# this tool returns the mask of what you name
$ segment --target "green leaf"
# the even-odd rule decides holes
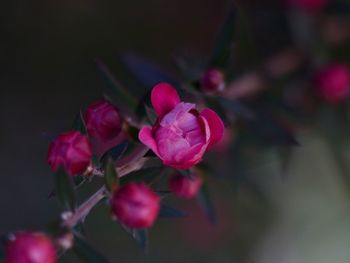
[[[203,211],[206,215],[209,221],[213,224],[217,223],[216,222],[216,214],[214,206],[209,193],[208,187],[206,183],[204,183],[201,188],[200,192],[198,193],[197,198],[199,204]]]
[[[129,182],[136,181],[142,181],[148,184],[148,183],[152,183],[151,182],[164,174],[163,171],[165,170],[164,167],[157,167],[153,168],[147,168],[136,171],[129,174],[120,178],[122,179],[120,179],[121,184],[125,184]]]
[[[231,53],[232,40],[233,38],[235,26],[236,15],[235,8],[232,6],[227,17],[219,34],[213,52],[212,57],[210,61],[210,67],[216,67],[224,69],[227,68],[229,61]]]
[[[119,184],[119,180],[118,176],[113,159],[109,157],[107,161],[106,160],[105,170],[105,174],[104,179],[105,177],[105,182],[107,189],[111,192],[116,189],[116,188]]]
[[[89,263],[108,263],[109,261],[99,252],[88,243],[84,237],[77,233],[75,233],[75,238],[73,250],[84,262]]]
[[[146,105],[144,105],[146,112],[147,117],[150,123],[150,124],[154,124],[156,121],[157,120],[157,116],[154,110],[148,106]]]
[[[140,248],[145,252],[147,252],[148,248],[149,241],[148,238],[148,229],[132,229],[124,225],[121,225],[136,241]]]
[[[79,112],[76,116],[73,122],[73,126],[72,129],[76,131],[78,131],[83,134],[87,134],[87,131],[85,123],[82,112],[80,110]]]
[[[119,159],[126,151],[129,145],[130,144],[126,141],[125,141],[110,149],[105,153],[104,153],[100,159],[100,162],[103,164],[107,161],[110,156],[114,161],[115,161]]]
[[[69,210],[74,210],[76,205],[76,199],[74,187],[73,178],[66,173],[61,167],[58,172],[55,175],[55,191],[61,204],[66,208],[71,209]]]
[[[110,84],[106,89],[107,96],[111,98],[112,100],[116,102],[117,105],[123,109],[128,112],[132,112],[136,109],[137,105],[137,102],[135,98],[131,95],[129,93],[117,80],[107,66],[101,60],[97,59],[96,63],[99,69],[105,78],[109,83]]]
[[[161,204],[160,212],[159,213],[159,217],[166,218],[179,218],[186,217],[188,215],[187,213],[172,207],[164,204]]]

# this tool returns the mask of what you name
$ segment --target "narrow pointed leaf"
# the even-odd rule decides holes
[[[76,199],[74,187],[73,178],[66,173],[61,167],[58,172],[55,175],[55,191],[61,204],[66,208],[72,210],[74,210],[76,205]]]
[[[77,233],[75,233],[75,237],[73,250],[84,262],[89,263],[108,263],[109,261],[98,251],[94,248],[86,241],[84,237]]]
[[[105,91],[108,97],[109,97],[114,101],[116,102],[119,107],[128,112],[132,112],[136,109],[137,105],[137,101],[136,100],[126,89],[121,83],[120,84],[105,63],[98,59],[96,59],[96,63],[98,68],[108,82],[110,86],[107,86]]]
[[[132,234],[135,239],[140,247],[144,252],[147,252],[148,248],[149,241],[148,238],[148,230],[146,229],[134,229],[133,231],[132,229]]]
[[[208,187],[206,183],[204,183],[200,191],[197,196],[197,199],[199,204],[203,211],[206,215],[209,221],[213,224],[215,224],[217,220],[216,215],[215,209],[209,193]]]
[[[104,179],[105,177],[105,183],[108,190],[112,192],[112,191],[116,189],[119,183],[118,175],[117,173],[113,159],[109,157],[107,161],[106,160],[105,170],[105,174]]]
[[[87,134],[87,131],[85,123],[82,112],[80,111],[79,111],[74,120],[73,125],[73,130],[79,131],[79,132],[83,134]]]
[[[110,157],[115,161],[119,159],[126,151],[129,145],[127,141],[125,141],[110,149],[105,153],[103,155],[100,159],[100,161],[103,165],[106,162],[109,157]]]
[[[159,217],[166,218],[180,218],[188,216],[189,215],[185,212],[172,207],[164,204],[162,204],[160,209],[159,216]]]
[[[145,104],[145,108],[148,120],[150,121],[150,124],[154,124],[156,122],[157,118],[157,116],[154,110],[148,106],[146,105]]]
[[[216,67],[225,69],[228,65],[231,54],[231,49],[233,36],[234,32],[236,15],[235,8],[232,6],[228,15],[225,21],[217,39],[210,62],[210,67]]]

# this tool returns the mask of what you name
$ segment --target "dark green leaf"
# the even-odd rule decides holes
[[[237,100],[231,100],[226,98],[220,97],[219,100],[222,106],[229,111],[230,111],[238,116],[239,116],[246,120],[253,120],[257,117],[256,116],[255,112],[239,101]]]
[[[148,230],[146,229],[136,229],[132,230],[132,235],[135,239],[140,247],[144,252],[147,252],[148,248],[149,241],[148,238]]]
[[[204,212],[211,223],[214,224],[216,223],[216,214],[214,206],[209,193],[208,187],[206,183],[204,183],[200,191],[197,196],[197,199],[203,211]]]
[[[55,191],[61,204],[65,207],[71,210],[74,210],[76,205],[76,200],[74,188],[73,178],[66,173],[61,167],[58,172],[55,175]]]
[[[101,163],[104,164],[110,156],[114,161],[115,161],[119,159],[126,151],[129,145],[127,141],[125,141],[110,149],[105,153],[103,155],[100,160]]]
[[[224,69],[228,66],[229,61],[231,54],[231,50],[233,35],[234,34],[235,22],[236,15],[235,8],[232,6],[228,15],[225,21],[217,39],[217,41],[213,51],[212,57],[210,61],[210,67],[216,67]]]
[[[146,87],[151,88],[155,85],[161,82],[166,82],[171,84],[177,87],[181,87],[177,79],[173,77],[167,72],[162,68],[147,60],[131,53],[126,53],[122,55],[122,59],[134,75],[138,78],[140,82],[144,84]]]
[[[163,175],[163,172],[164,168],[162,167],[157,167],[153,168],[147,168],[136,171],[129,174],[125,176],[121,177],[120,181],[122,185],[132,181],[142,181],[146,183],[150,183],[154,180]]]
[[[75,233],[75,238],[73,250],[84,262],[89,263],[108,263],[109,261],[99,252],[94,248],[86,241],[84,237],[77,233]]]
[[[75,175],[77,176],[74,176],[73,180],[74,186],[74,190],[76,190],[80,187],[86,182],[86,178],[84,176],[80,175]],[[48,198],[48,199],[52,198],[56,196],[56,190],[54,189],[49,193]]]
[[[150,124],[154,124],[156,122],[157,118],[157,116],[154,110],[146,105],[144,105],[146,112],[147,117],[150,122]]]
[[[115,166],[115,164],[112,158],[108,158],[107,162],[106,160],[105,170],[105,174],[104,179],[105,177],[105,183],[108,190],[112,192],[114,190],[115,190],[119,183],[118,175]]]
[[[159,217],[166,218],[179,218],[186,217],[188,214],[185,212],[179,210],[170,206],[163,204],[162,204],[160,209],[159,216]]]
[[[78,131],[83,134],[87,134],[86,126],[85,123],[82,112],[80,110],[79,112],[76,116],[73,123],[73,130]]]
[[[96,63],[99,69],[105,78],[109,83],[110,85],[106,88],[106,92],[107,96],[111,98],[112,100],[116,102],[116,104],[124,110],[128,112],[132,112],[136,109],[137,105],[137,102],[134,97],[129,94],[129,93],[117,80],[109,69],[101,60],[97,59]]]

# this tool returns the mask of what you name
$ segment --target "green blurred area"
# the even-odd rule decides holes
[[[100,57],[109,64],[116,75],[125,81],[131,78],[117,59],[120,52],[131,51],[153,59],[173,71],[172,55],[181,49],[200,57],[210,53],[216,34],[227,12],[230,1],[183,1],[121,1],[93,0],[33,1],[15,0],[0,3],[0,27],[3,37],[0,43],[1,64],[0,79],[0,165],[1,169],[0,204],[1,209],[0,232],[28,229],[39,230],[59,217],[60,208],[55,200],[48,200],[47,196],[52,189],[53,178],[46,161],[46,153],[49,139],[69,127],[77,111],[102,96],[102,88],[105,83],[99,74],[94,63],[95,57]],[[218,213],[218,225],[212,226],[194,201],[169,200],[177,207],[189,212],[189,216],[181,219],[160,219],[150,233],[150,251],[145,255],[132,238],[117,224],[110,219],[107,204],[101,204],[93,210],[87,219],[86,228],[89,240],[113,262],[224,262],[293,263],[350,262],[349,190],[343,175],[348,172],[349,154],[344,146],[342,167],[334,155],[332,146],[316,127],[314,131],[300,131],[296,136],[301,146],[292,149],[289,162],[286,168],[282,169],[277,149],[273,147],[248,152],[245,172],[255,184],[257,191],[244,187],[237,189],[237,183],[224,177],[234,176],[236,167],[230,160],[230,156],[215,154],[207,156],[210,161],[220,163],[223,178],[210,178],[210,188]],[[256,28],[255,42],[259,44],[247,64],[240,62],[245,66],[268,55],[288,43],[290,36],[284,30],[285,14],[279,10],[274,1],[247,1],[247,6]],[[62,262],[81,262],[70,252],[62,258]],[[89,186],[85,191],[87,196],[93,186]],[[282,29],[276,26],[281,21]],[[132,85],[138,84],[131,79]]]

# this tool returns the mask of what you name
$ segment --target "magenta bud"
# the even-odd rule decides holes
[[[327,103],[332,104],[338,104],[342,102],[348,98],[350,89],[350,73],[349,68],[345,65],[340,63],[331,64],[327,65],[321,69],[316,73],[314,84],[316,90],[320,97],[322,97]]]
[[[111,203],[112,214],[117,218],[119,222],[129,227],[138,229],[143,228],[148,228],[152,226],[157,218],[160,208],[160,199],[158,195],[154,192],[148,186],[143,183],[128,183],[122,187],[114,193],[112,198]]]
[[[6,247],[6,252],[5,263],[56,263],[57,261],[56,251],[54,246],[51,240],[45,235],[41,233],[32,233],[22,232],[16,234],[7,242]]]
[[[52,142],[49,147],[47,160],[53,171],[57,172],[58,168],[62,166],[67,173],[72,176],[82,173],[87,169],[90,164],[92,153],[91,147],[87,136],[83,135],[79,132],[75,131],[70,131],[61,134]]]
[[[225,84],[224,75],[222,71],[218,69],[213,68],[205,71],[202,75],[200,79],[200,86],[203,91],[212,92],[221,91],[225,88]]]
[[[87,129],[89,135],[98,139],[102,141],[108,141],[116,138],[119,134],[122,128],[122,120],[120,116],[119,112],[112,104],[107,101],[99,101],[90,105],[86,110],[84,116],[85,121]]]
[[[169,188],[171,192],[172,192],[177,196],[181,198],[190,199],[196,196],[198,193],[203,183],[203,181],[201,177],[195,174],[191,175],[191,178],[183,176],[179,174],[176,174],[169,179]]]

